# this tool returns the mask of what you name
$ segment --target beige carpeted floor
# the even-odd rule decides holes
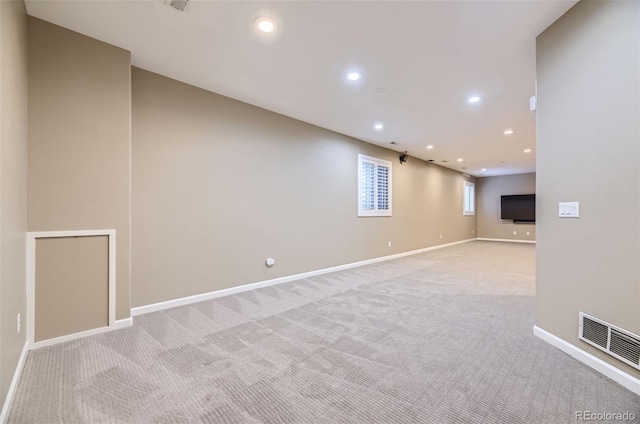
[[[640,418],[640,398],[533,336],[535,246],[503,243],[475,242],[137,317],[133,327],[30,352],[9,419],[9,424],[40,423],[324,423],[436,423],[575,423],[575,411],[631,412]]]

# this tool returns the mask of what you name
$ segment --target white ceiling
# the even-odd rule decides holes
[[[87,0],[83,1],[26,0],[28,14],[131,51],[132,65],[363,140],[399,151],[477,176],[533,172],[535,168],[535,117],[529,110],[528,98],[535,93],[535,37],[575,4],[576,0],[494,1],[296,1],[267,2],[191,0],[183,13],[160,1]],[[255,31],[255,19],[268,15],[279,23],[276,33],[268,37]],[[364,75],[355,83],[346,80],[346,74],[355,69]],[[468,96],[482,95],[480,104],[467,104]],[[374,131],[373,123],[384,121],[384,131]],[[513,136],[502,135],[507,127],[516,130]],[[532,154],[523,153],[524,148],[532,148]]]

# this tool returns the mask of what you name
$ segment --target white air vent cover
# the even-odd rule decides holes
[[[601,320],[579,311],[579,338],[584,341],[628,364],[640,370],[640,336],[639,336]]]

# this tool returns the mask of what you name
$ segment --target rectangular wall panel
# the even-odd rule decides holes
[[[83,237],[40,238],[36,240],[35,297],[35,338],[36,342],[106,326],[108,325],[108,267],[109,263],[108,248],[108,236],[91,236]]]

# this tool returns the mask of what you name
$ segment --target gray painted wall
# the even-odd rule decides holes
[[[91,236],[87,237],[42,238],[36,239],[35,289],[35,331],[34,338],[36,342],[102,327],[109,326],[108,313],[108,265],[109,259],[108,250],[109,240],[108,236]]]
[[[25,288],[26,270],[27,186],[27,16],[23,1],[0,1],[0,214],[0,398],[4,401],[25,342],[26,318],[26,292]],[[17,334],[16,319],[20,312],[22,326],[21,333]]]
[[[130,317],[130,213],[131,119],[130,52],[35,18],[29,16],[29,66],[28,225],[29,231],[116,229],[116,320]],[[66,281],[57,281],[61,286]]]
[[[132,160],[132,306],[139,306],[187,296],[475,237],[476,216],[463,216],[463,174],[413,158],[401,166],[397,152],[375,146],[133,67],[132,77],[133,131]],[[393,162],[393,217],[357,218],[357,158],[359,152]],[[267,256],[277,261],[272,269],[265,266]]]
[[[640,2],[581,1],[537,38],[537,199],[538,203],[536,323],[539,327],[637,377],[640,372],[605,354],[578,339],[578,311],[583,311],[640,335],[640,71]],[[562,201],[580,201],[580,219],[558,218],[558,203]]]

